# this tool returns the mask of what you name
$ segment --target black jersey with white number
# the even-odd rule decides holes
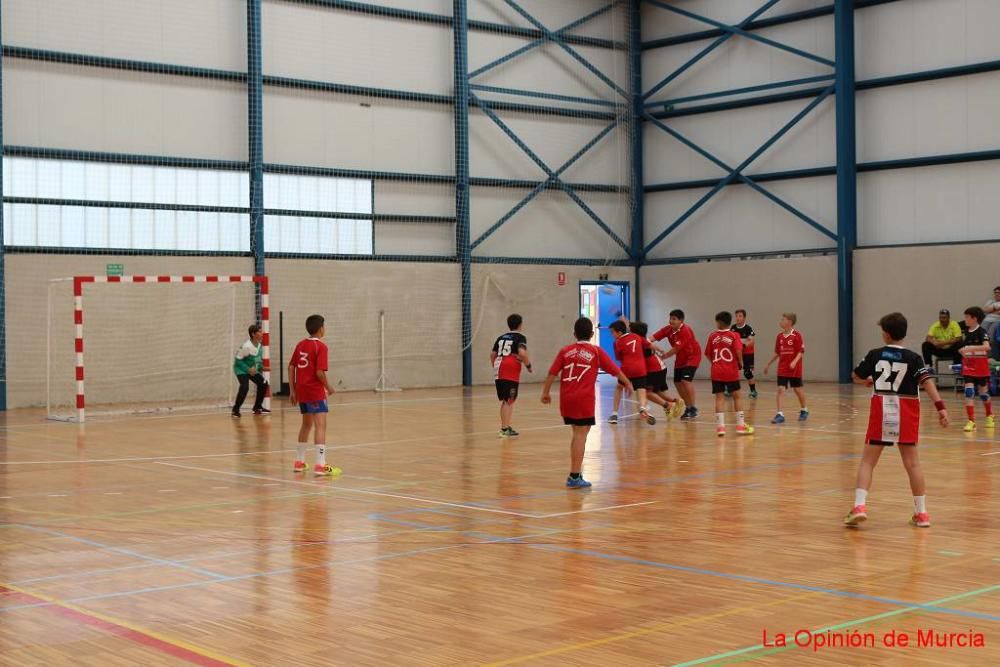
[[[519,381],[521,362],[518,356],[519,350],[527,348],[526,337],[518,332],[509,332],[497,337],[492,350],[497,355],[494,364],[494,372],[496,379]]]
[[[857,376],[863,379],[874,378],[873,390],[879,394],[890,394],[902,396],[918,396],[918,388],[930,375],[930,369],[925,366],[921,356],[908,349],[892,345],[870,350],[854,371]]]

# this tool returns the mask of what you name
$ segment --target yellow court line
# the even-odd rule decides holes
[[[683,627],[717,619],[747,611],[762,609],[808,598],[823,596],[823,592],[810,592],[763,603],[757,603],[711,614],[693,617],[680,621],[666,622],[638,630],[603,638],[551,649],[532,654],[520,656],[497,662],[483,664],[481,667],[497,667],[516,664],[539,658],[575,651],[634,638],[673,628]],[[923,568],[922,573],[979,560],[980,556],[961,560],[953,560],[936,566]],[[909,572],[885,577],[873,574],[866,578],[879,578],[882,582],[909,575]]]
[[[5,583],[0,583],[0,587],[40,600],[69,611],[144,635],[164,643],[221,663],[235,667],[252,667],[251,663],[241,661],[230,658],[205,648],[163,634],[106,614],[85,609],[71,603],[65,602],[49,595],[32,591],[13,584]]]

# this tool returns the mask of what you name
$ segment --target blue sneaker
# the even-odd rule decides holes
[[[566,481],[566,488],[589,488],[593,484],[581,477],[576,478],[568,477]]]
[[[786,419],[785,419],[784,415],[779,413],[775,415],[775,416],[771,421],[772,424],[780,424],[785,423]]]
[[[804,421],[808,418],[809,412],[809,411],[805,409],[801,409],[799,414],[798,421]]]

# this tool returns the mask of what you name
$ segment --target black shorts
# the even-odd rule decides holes
[[[896,443],[886,441],[872,440],[866,444],[873,446],[888,447],[892,447],[896,445],[902,446],[915,447],[916,443],[909,442],[905,443],[904,442]]]
[[[777,384],[779,387],[790,388],[801,388],[803,385],[803,381],[801,377],[777,376]]]
[[[718,394],[726,392],[731,393],[737,392],[741,390],[741,384],[739,381],[725,382],[712,380],[712,394]]]
[[[628,378],[631,383],[634,390],[645,389],[647,388],[647,376],[640,376],[636,377],[630,377]],[[618,384],[621,384],[620,380]]]
[[[649,373],[646,377],[646,389],[655,393],[664,392],[668,391],[667,372],[665,368],[660,370]]]
[[[578,426],[592,426],[596,425],[596,419],[592,416],[593,417],[581,418],[563,417],[565,425]]]
[[[962,380],[964,384],[972,384],[976,387],[984,387],[989,385],[990,379],[989,377],[981,377],[963,376]]]
[[[498,379],[495,382],[497,397],[500,401],[512,403],[517,399],[518,389],[519,383],[514,381]]]
[[[687,366],[689,367],[675,367],[674,372],[674,380],[675,384],[682,381],[692,381],[697,370],[697,367]]]
[[[753,371],[755,363],[755,355],[752,353],[748,354],[744,352],[743,359],[743,369],[746,371]]]

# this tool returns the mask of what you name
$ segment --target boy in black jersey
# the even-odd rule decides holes
[[[507,319],[509,331],[497,337],[491,352],[491,363],[493,367],[497,397],[500,402],[500,417],[501,423],[498,435],[501,439],[520,435],[511,425],[514,403],[517,398],[522,364],[531,373],[532,368],[528,355],[525,336],[521,332],[523,318],[518,314],[511,314]]]
[[[757,398],[756,384],[753,373],[755,358],[755,332],[752,326],[746,321],[747,317],[747,313],[745,309],[738,309],[734,311],[735,317],[735,324],[731,326],[731,330],[735,332],[740,336],[743,346],[743,375],[748,380],[750,398]]]
[[[879,320],[885,346],[870,350],[853,372],[853,382],[873,387],[868,427],[862,461],[858,467],[854,507],[843,520],[847,526],[855,526],[867,519],[866,498],[872,481],[873,471],[885,447],[898,444],[903,463],[908,475],[914,503],[914,511],[909,523],[919,527],[930,527],[930,520],[926,508],[925,482],[916,447],[918,438],[920,410],[919,391],[921,386],[934,403],[942,426],[948,426],[949,416],[937,390],[929,369],[924,364],[921,356],[900,345],[907,332],[907,320],[901,313],[890,313]]]

